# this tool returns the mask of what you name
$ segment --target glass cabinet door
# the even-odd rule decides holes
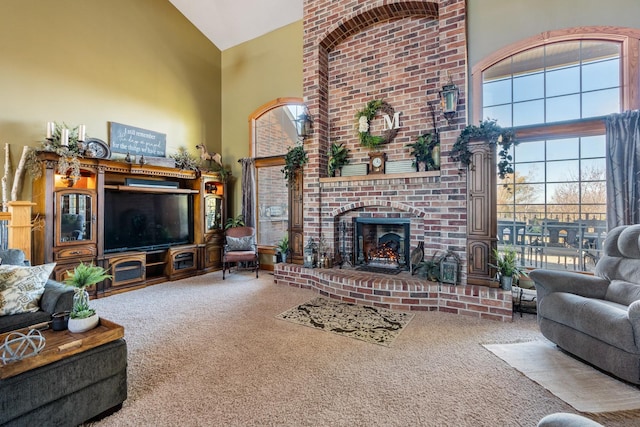
[[[222,221],[222,198],[215,196],[207,196],[205,199],[205,232],[211,232],[217,230],[221,230],[223,226]]]
[[[67,244],[75,242],[80,243],[94,240],[92,224],[93,212],[93,204],[94,198],[92,194],[79,192],[66,192],[60,194],[58,201],[59,205],[57,210],[58,218],[58,230],[56,244]]]

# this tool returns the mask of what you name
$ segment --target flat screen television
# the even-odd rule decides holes
[[[105,189],[104,218],[104,252],[108,253],[132,250],[146,250],[161,249],[176,245],[193,243],[193,200],[191,194],[131,192]]]

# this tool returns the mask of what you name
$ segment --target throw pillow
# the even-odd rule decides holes
[[[44,291],[44,287],[56,264],[53,263],[29,267],[13,265],[0,265],[0,315],[9,315],[30,312],[34,312],[39,310],[39,303]]]
[[[2,264],[6,264],[24,266],[25,264],[25,255],[23,251],[19,249],[8,249],[0,251],[0,257],[2,260]]]
[[[237,238],[226,236],[229,251],[249,251],[253,250],[253,236],[248,236]]]

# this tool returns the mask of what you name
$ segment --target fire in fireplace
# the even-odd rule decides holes
[[[408,269],[407,257],[409,253],[410,243],[410,218],[364,218],[354,218],[353,266],[367,266],[391,269]]]

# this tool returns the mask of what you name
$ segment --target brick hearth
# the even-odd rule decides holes
[[[317,290],[321,295],[346,302],[364,304],[391,309],[418,311],[438,311],[508,322],[512,321],[512,296],[511,292],[496,288],[467,285],[466,286],[442,284],[421,279],[404,272],[397,275],[388,275],[362,272],[350,269],[309,269],[298,265],[281,263],[274,266],[275,283],[309,289]]]

